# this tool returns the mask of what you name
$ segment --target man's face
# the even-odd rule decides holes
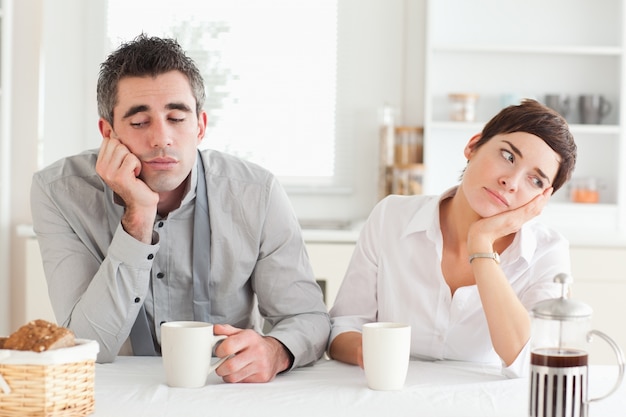
[[[199,119],[196,114],[196,103],[186,76],[176,70],[153,77],[128,77],[121,79],[118,85],[117,103],[114,109],[114,123],[112,136],[118,138],[134,154],[140,159],[142,166],[139,176],[153,191],[160,193],[171,191],[180,186],[188,176],[195,161],[197,148],[204,135],[206,126],[206,113],[202,112]]]

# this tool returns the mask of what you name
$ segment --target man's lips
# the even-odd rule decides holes
[[[506,207],[509,207],[509,204],[507,200],[503,196],[496,192],[487,188],[485,188],[486,191],[491,197],[493,199]]]
[[[158,157],[160,158],[155,158],[144,162],[144,164],[148,166],[153,169],[160,170],[165,170],[173,168],[178,162],[176,159],[172,158],[162,157]]]

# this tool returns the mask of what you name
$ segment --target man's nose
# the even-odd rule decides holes
[[[150,146],[158,148],[164,148],[170,146],[172,143],[172,138],[167,125],[166,121],[153,121],[150,132]]]

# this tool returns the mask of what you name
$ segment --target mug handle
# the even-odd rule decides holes
[[[216,362],[210,365],[207,374],[211,373],[212,372],[223,363],[232,356],[233,355],[221,358]],[[219,336],[214,336],[214,346],[220,341],[226,339],[227,335],[217,335]]]
[[[612,105],[611,102],[603,98],[601,104],[601,109],[600,109],[602,117],[604,117],[608,115],[612,109]]]
[[[624,375],[624,366],[625,366],[623,353],[621,349],[613,339],[606,334],[600,331],[596,330],[591,330],[587,335],[588,342],[592,341],[594,335],[595,335],[605,340],[611,347],[615,353],[617,360],[619,369],[619,373],[615,384],[611,390],[602,396],[595,398],[589,400],[588,402],[597,401],[606,398],[614,393],[618,389],[622,382]]]

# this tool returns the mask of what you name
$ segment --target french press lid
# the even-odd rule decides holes
[[[581,320],[590,318],[592,314],[592,308],[584,303],[575,300],[567,299],[568,289],[569,284],[573,281],[569,275],[563,273],[559,273],[554,277],[554,282],[562,284],[562,293],[560,298],[551,299],[542,301],[536,304],[532,311],[535,317],[543,319],[564,321],[565,320]]]

